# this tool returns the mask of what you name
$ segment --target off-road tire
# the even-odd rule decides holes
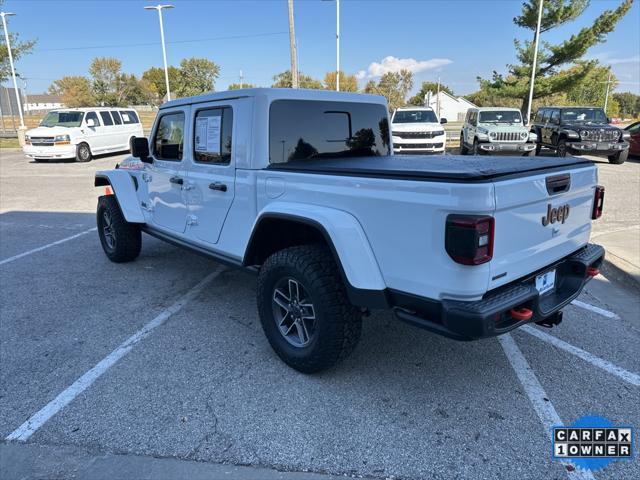
[[[616,165],[622,164],[627,160],[629,151],[628,149],[621,151],[613,155],[608,156],[609,163],[614,164],[618,164]]]
[[[91,150],[88,144],[83,142],[78,145],[76,149],[76,162],[89,162],[92,158]]]
[[[472,155],[476,156],[481,154],[481,152],[479,148],[479,143],[477,138],[475,138],[473,142],[473,145],[471,151],[470,150],[471,155]]]
[[[130,223],[126,221],[114,195],[107,195],[99,197],[97,212],[97,227],[100,240],[103,249],[106,255],[112,262],[119,263],[132,261],[137,258],[141,250],[141,230],[138,224]],[[110,227],[112,243],[108,238],[105,228],[107,224],[105,214],[110,218]]]
[[[566,157],[567,155],[566,139],[562,138],[560,139],[559,139],[556,145],[556,156],[559,157]]]
[[[460,139],[460,154],[463,155],[468,155],[469,151],[468,146],[467,148],[464,142],[464,136],[461,132]]]
[[[362,318],[360,310],[350,304],[339,270],[328,248],[323,245],[316,244],[290,247],[272,254],[260,268],[257,285],[257,301],[260,319],[267,339],[278,356],[289,366],[303,373],[309,374],[328,369],[349,355],[358,343],[361,334]],[[284,278],[292,278],[300,282],[305,288],[315,311],[314,335],[307,346],[294,346],[287,341],[278,327],[273,308],[273,298],[276,287]]]

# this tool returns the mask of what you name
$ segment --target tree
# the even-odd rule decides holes
[[[623,92],[621,93],[614,93],[612,96],[616,101],[619,105],[620,115],[625,118],[632,117],[636,117],[636,118],[640,116],[640,96],[629,92]]]
[[[197,95],[215,90],[215,80],[219,77],[220,67],[210,60],[203,58],[194,58],[183,59],[180,64],[178,84],[174,87],[170,82],[170,89],[176,93],[176,95],[181,97]]]
[[[412,97],[410,99],[408,103],[412,105],[421,106],[425,105],[425,98],[430,90],[434,95],[438,92],[438,82],[423,82],[421,87],[418,93]],[[454,92],[447,86],[440,83],[439,90],[443,91],[453,96]]]
[[[35,45],[35,40],[24,41],[20,41],[18,33],[10,33],[9,38],[14,65],[21,57],[30,53]],[[8,79],[11,74],[8,52],[2,22],[0,22],[0,85]],[[4,0],[0,0],[0,11],[4,2]]]
[[[94,58],[91,64],[89,70],[92,80],[92,89],[95,100],[99,105],[110,106],[117,106],[123,93],[120,90],[122,86],[120,81],[121,73],[121,61],[115,58],[105,57]]]
[[[567,103],[571,105],[604,106],[608,79],[610,74],[612,82],[609,87],[612,92],[617,84],[616,76],[612,75],[609,67],[597,66],[589,71],[585,78],[573,85],[566,92]],[[608,103],[607,114],[610,116],[616,116],[619,112],[619,105],[610,94]],[[568,69],[569,75],[572,69]],[[560,75],[565,74],[562,71]]]
[[[357,80],[355,75],[347,75],[341,71],[339,72],[340,84],[340,91],[349,92],[358,92],[358,87]],[[336,71],[325,73],[324,82],[324,88],[328,90],[336,90]]]
[[[92,93],[90,80],[83,76],[66,76],[53,82],[49,88],[49,93],[61,96],[64,104],[69,107],[82,107],[94,105],[95,101]]]
[[[241,85],[238,83],[233,83],[228,86],[227,90],[237,90],[243,88],[257,88],[257,86],[253,84],[248,83],[244,83]]]
[[[274,82],[272,86],[274,88],[292,88],[292,81],[291,70],[286,71],[278,74],[273,77]],[[300,88],[309,89],[323,89],[323,85],[320,81],[302,73],[299,73],[298,79]]]
[[[166,86],[164,69],[159,67],[151,67],[142,74],[142,81],[146,84],[152,95],[152,101],[155,105],[159,105],[163,102],[166,95]],[[177,87],[180,80],[180,72],[178,68],[169,65],[168,69],[168,73],[170,88],[172,91]]]
[[[618,22],[631,8],[633,0],[623,0],[615,10],[607,10],[597,17],[591,26],[585,27],[565,41],[554,45],[542,41],[539,49],[534,94],[534,98],[540,98],[568,90],[583,80],[596,65],[596,61],[580,61],[591,47],[606,40],[606,35],[612,31]],[[518,64],[508,65],[508,75],[504,77],[495,71],[491,80],[478,78],[482,90],[504,97],[519,99],[521,110],[525,113],[528,107],[528,95],[535,38],[531,41],[514,40]],[[544,4],[541,25],[541,33],[545,33],[574,20],[580,16],[589,5],[589,0],[544,0]],[[514,23],[533,32],[534,38],[540,0],[529,0],[523,4],[521,15],[514,18]],[[560,70],[564,66],[576,67],[566,71]]]
[[[386,97],[390,111],[406,104],[406,97],[413,85],[413,76],[411,71],[407,70],[401,70],[398,72],[389,72],[384,74],[377,83],[371,79],[366,85],[364,91],[367,93],[382,95]]]

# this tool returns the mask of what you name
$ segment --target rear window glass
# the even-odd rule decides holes
[[[111,114],[116,125],[118,125],[122,124],[122,122],[119,113],[115,111],[112,111]]]
[[[100,112],[99,112],[101,117],[103,121],[103,125],[108,126],[113,125],[113,121],[111,115],[108,113],[110,112],[102,111]]]
[[[390,140],[386,106],[379,104],[314,101],[306,100],[278,100],[273,102],[270,108],[269,136],[270,140],[270,163],[285,163],[290,161],[317,158],[333,158],[390,155]]]
[[[128,124],[139,123],[138,117],[135,111],[132,111],[128,110],[126,111],[120,111],[121,116],[124,124]]]

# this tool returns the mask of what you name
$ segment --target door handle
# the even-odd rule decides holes
[[[179,185],[183,185],[184,181],[182,178],[178,177],[171,177],[169,180],[171,183]]]
[[[215,182],[210,184],[209,183],[209,188],[213,190],[215,190],[225,192],[227,191],[227,185],[219,182]]]

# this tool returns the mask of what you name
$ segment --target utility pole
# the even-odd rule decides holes
[[[289,33],[290,45],[291,66],[292,88],[299,88],[298,74],[297,53],[295,34],[294,19],[293,0],[288,0]]]
[[[605,114],[606,114],[608,103],[608,99],[610,90],[611,78],[611,71],[609,71],[608,79],[606,83],[606,90],[605,97],[604,108]]]
[[[0,12],[0,17],[2,18],[2,22],[4,31],[9,61],[11,70],[14,89],[20,120],[20,125],[22,130],[26,129],[25,128],[24,121],[20,96],[17,84],[16,75],[13,61],[12,54],[6,20],[6,17],[15,15],[14,13],[4,12]]]
[[[437,105],[437,114],[439,119],[440,117],[440,77],[438,77],[437,86],[437,95],[436,99]]]
[[[240,89],[244,88],[243,87],[243,79],[244,79],[243,75],[243,71],[241,69],[239,72],[239,79]]]
[[[24,106],[25,114],[29,114],[28,94],[27,93],[27,82],[28,78],[24,77],[21,77],[21,78],[23,82],[23,94]]]
[[[543,0],[539,0],[539,8],[537,21],[535,38],[534,45],[534,52],[531,75],[529,94],[528,101],[526,119],[528,125],[530,120],[533,96],[535,77],[536,70],[537,66],[537,60],[539,40],[540,33],[541,21],[543,10]]]
[[[340,91],[340,79],[339,75],[340,71],[340,0],[336,0],[336,91]]]
[[[154,6],[145,6],[144,9],[151,10],[157,10],[159,19],[160,30],[161,38],[162,51],[163,55],[166,89],[167,95],[167,101],[171,100],[168,71],[165,42],[163,24],[162,9],[171,9],[175,7],[172,5],[163,5],[159,4]]]

